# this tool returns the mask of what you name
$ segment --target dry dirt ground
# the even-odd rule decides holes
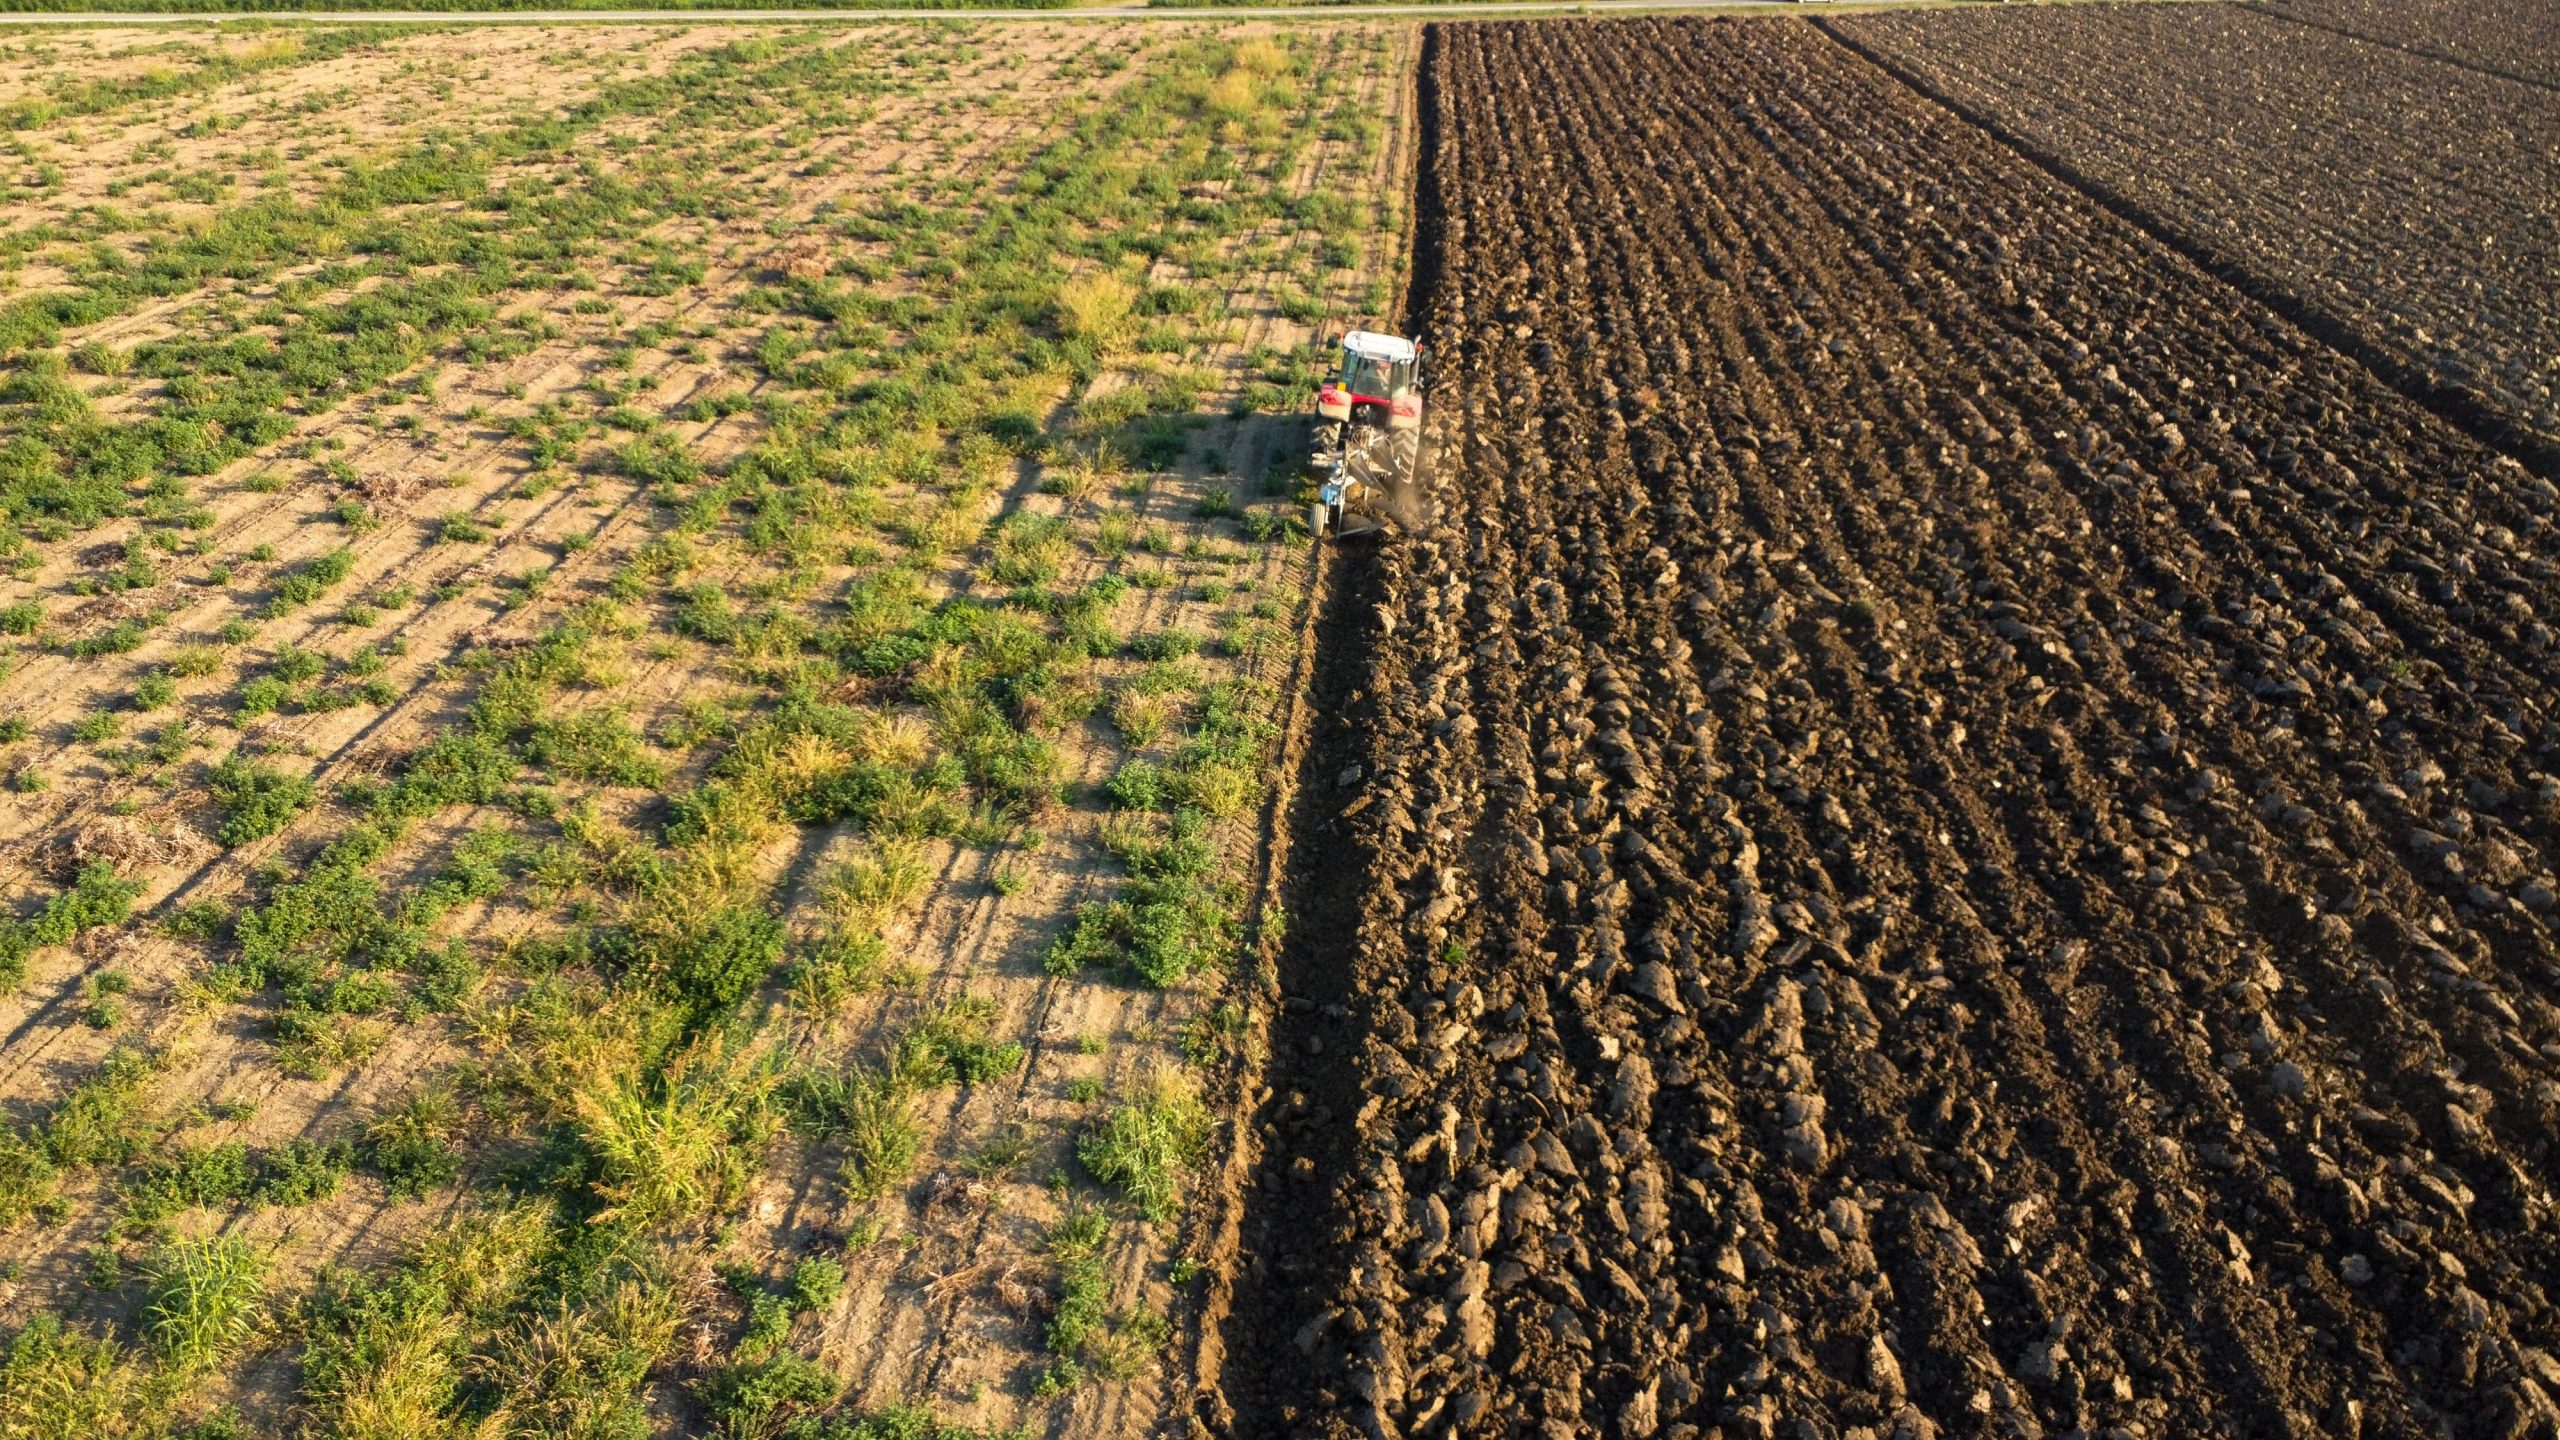
[[[1446,524],[1344,568],[1299,807],[1280,1021],[1214,1427],[1255,1435],[2547,1437],[2560,1421],[2560,1221],[2550,1185],[2560,1092],[2554,844],[2560,841],[2553,488],[1807,23],[1635,21],[1432,26],[1425,45],[1414,315],[1438,358],[1437,468]],[[2098,16],[2015,16],[2031,32]]]
[[[20,144],[38,182],[13,210],[5,376],[12,518],[4,810],[23,975],[5,1006],[7,1320],[63,1316],[74,1339],[16,1363],[0,1408],[13,1423],[154,1426],[239,1410],[258,1433],[378,1434],[493,1423],[759,1434],[919,1405],[953,1425],[1113,1435],[1145,1429],[1183,1387],[1194,1242],[1224,1211],[1187,1203],[1254,1030],[1263,779],[1300,663],[1307,565],[1290,532],[1309,341],[1386,304],[1400,262],[1409,30],[916,25],[796,32],[678,29],[52,36],[6,54]],[[253,1274],[242,1316],[203,1322],[210,1262]],[[41,1410],[39,1380],[101,1370],[95,1411]],[[58,66],[92,60],[136,90],[62,95]]]

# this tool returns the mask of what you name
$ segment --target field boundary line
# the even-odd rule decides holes
[[[2143,206],[1993,116],[1941,90],[1896,61],[1847,34],[1825,18],[1812,21],[1812,27],[1845,50],[2015,154],[2052,178],[2362,368],[2382,385],[2488,449],[2515,462],[2542,479],[2560,483],[2560,443],[2541,437],[2459,389],[2433,382],[2418,363],[2392,355],[2285,288],[2202,243],[2183,237]]]
[[[1816,3],[1831,15],[1909,9],[1976,8],[1984,0],[1448,0],[1392,0],[1388,3],[1182,6],[1116,5],[1038,9],[1014,8],[717,9],[364,11],[303,10],[166,12],[57,12],[0,10],[0,26],[216,25],[241,20],[337,24],[360,23],[410,25],[675,23],[679,24],[994,21],[1010,23],[1064,21],[1335,20],[1369,18],[1569,18],[1578,14],[1791,13]],[[2173,4],[2218,4],[2224,0],[2155,0]],[[2049,3],[2108,3],[2104,0],[2045,0]]]
[[[1199,1428],[1232,1433],[1237,1419],[1226,1379],[1229,1364],[1228,1332],[1238,1290],[1238,1263],[1246,1252],[1247,1220],[1268,1155],[1256,1120],[1272,1091],[1274,1040],[1287,996],[1280,963],[1296,929],[1287,913],[1288,882],[1298,862],[1296,845],[1307,767],[1317,748],[1315,687],[1327,660],[1322,642],[1327,623],[1335,617],[1342,569],[1335,546],[1311,536],[1305,562],[1307,578],[1283,703],[1283,720],[1262,819],[1253,890],[1255,938],[1252,972],[1229,992],[1253,998],[1244,1055],[1218,1117],[1230,1138],[1215,1176],[1216,1210],[1196,1220],[1191,1251],[1211,1279],[1192,1315],[1185,1399],[1167,1405],[1167,1415],[1184,1410]],[[1420,223],[1416,207],[1424,136],[1432,129],[1424,116],[1422,89],[1430,24],[1406,26],[1410,50],[1399,56],[1400,116],[1389,144],[1395,184],[1406,197],[1394,316],[1410,335],[1410,290]],[[1266,921],[1277,913],[1283,920],[1277,932]]]
[[[1300,800],[1313,704],[1311,690],[1318,667],[1320,631],[1337,570],[1316,541],[1296,632],[1297,653],[1291,666],[1255,868],[1252,969],[1227,992],[1253,1000],[1245,1043],[1217,1118],[1229,1136],[1222,1162],[1210,1176],[1216,1207],[1197,1218],[1189,1251],[1212,1279],[1189,1319],[1192,1331],[1183,1399],[1168,1401],[1165,1414],[1200,1413],[1224,1399],[1225,1333],[1236,1291],[1236,1262],[1243,1253],[1244,1221],[1265,1148],[1254,1123],[1269,1084],[1271,1037],[1283,997],[1278,958],[1287,941],[1286,921],[1276,933],[1267,920],[1284,902],[1284,879],[1290,869],[1294,836],[1290,818]]]
[[[1305,914],[1291,912],[1281,935],[1259,934],[1262,987],[1273,1003],[1257,1013],[1261,1071],[1235,1098],[1233,1143],[1220,1184],[1224,1206],[1209,1262],[1215,1281],[1200,1310],[1190,1410],[1194,1434],[1237,1434],[1240,1409],[1268,1417],[1269,1396],[1251,1367],[1270,1363],[1237,1353],[1239,1302],[1257,1309],[1287,1283],[1266,1272],[1272,1213],[1298,1201],[1286,1188],[1264,1188],[1275,1149],[1256,1120],[1272,1113],[1284,1051],[1306,1044],[1310,1013],[1325,1005],[1324,969],[1350,970],[1357,945],[1358,916],[1335,902]],[[1368,714],[1374,652],[1349,642],[1375,636],[1359,607],[1378,602],[1381,564],[1374,546],[1353,551],[1315,539],[1299,660],[1271,810],[1263,899],[1270,906],[1317,891],[1325,901],[1345,898],[1341,877],[1366,871],[1366,847],[1334,827],[1374,797],[1351,716]],[[1425,171],[1435,169],[1441,132],[1434,61],[1446,27],[1428,22],[1414,27],[1410,64],[1403,78],[1407,113],[1397,129],[1402,171],[1394,182],[1406,197],[1399,284],[1391,317],[1406,335],[1416,335],[1415,305],[1426,228],[1432,232],[1436,284],[1437,211],[1427,227],[1422,203]],[[1348,1090],[1306,1095],[1336,1128],[1352,1126],[1362,1089],[1354,1078]],[[1327,769],[1348,758],[1354,765],[1338,778]],[[1358,795],[1343,805],[1345,783],[1357,785]],[[1279,1138],[1279,1154],[1298,1148]],[[1277,1346],[1280,1335],[1256,1337]]]
[[[2524,85],[2560,95],[2560,84],[2525,76],[2443,51],[2355,31],[2345,27],[2293,14],[2255,0],[2241,0],[2235,8],[2351,40],[2398,52],[2412,57],[2444,64],[2487,77]]]

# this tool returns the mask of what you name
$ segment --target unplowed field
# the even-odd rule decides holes
[[[1305,636],[1307,550],[1292,543],[1312,339],[1388,304],[1401,262],[1410,30],[1033,23],[681,28],[81,32],[0,53],[0,101],[18,161],[0,235],[0,1146],[0,1437],[720,1436],[743,1440],[1143,1433],[1178,1399],[1203,1234],[1225,1215],[1198,1183],[1249,1052],[1267,763]]]
[[[1837,22],[1838,31],[1977,119],[2115,200],[2209,264],[2500,442],[2560,463],[2560,235],[2560,94],[2542,85],[2244,7],[2135,5],[1875,16]],[[2451,35],[2529,36],[2535,23],[2479,17],[2447,27]]]
[[[1437,352],[1443,525],[1346,574],[1342,673],[1307,773],[1276,1060],[1219,1420],[1272,1434],[2390,1436],[2550,1434],[2560,1381],[2551,1137],[2560,1118],[2560,945],[2554,945],[2553,490],[1821,33],[1794,23],[1436,26],[1426,49],[1418,319]]]

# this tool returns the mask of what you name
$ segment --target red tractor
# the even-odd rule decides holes
[[[1374,514],[1382,510],[1411,524],[1423,419],[1419,348],[1411,340],[1359,329],[1342,336],[1340,369],[1318,387],[1315,406],[1318,422],[1312,459],[1324,479],[1308,521],[1314,534],[1360,534],[1379,528],[1374,520],[1346,528],[1345,519],[1353,509]]]

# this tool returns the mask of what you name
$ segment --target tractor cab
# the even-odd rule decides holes
[[[1338,371],[1319,386],[1316,408],[1322,424],[1338,433],[1340,427],[1380,425],[1393,429],[1418,429],[1422,418],[1418,347],[1409,340],[1381,333],[1355,330],[1343,335]]]

